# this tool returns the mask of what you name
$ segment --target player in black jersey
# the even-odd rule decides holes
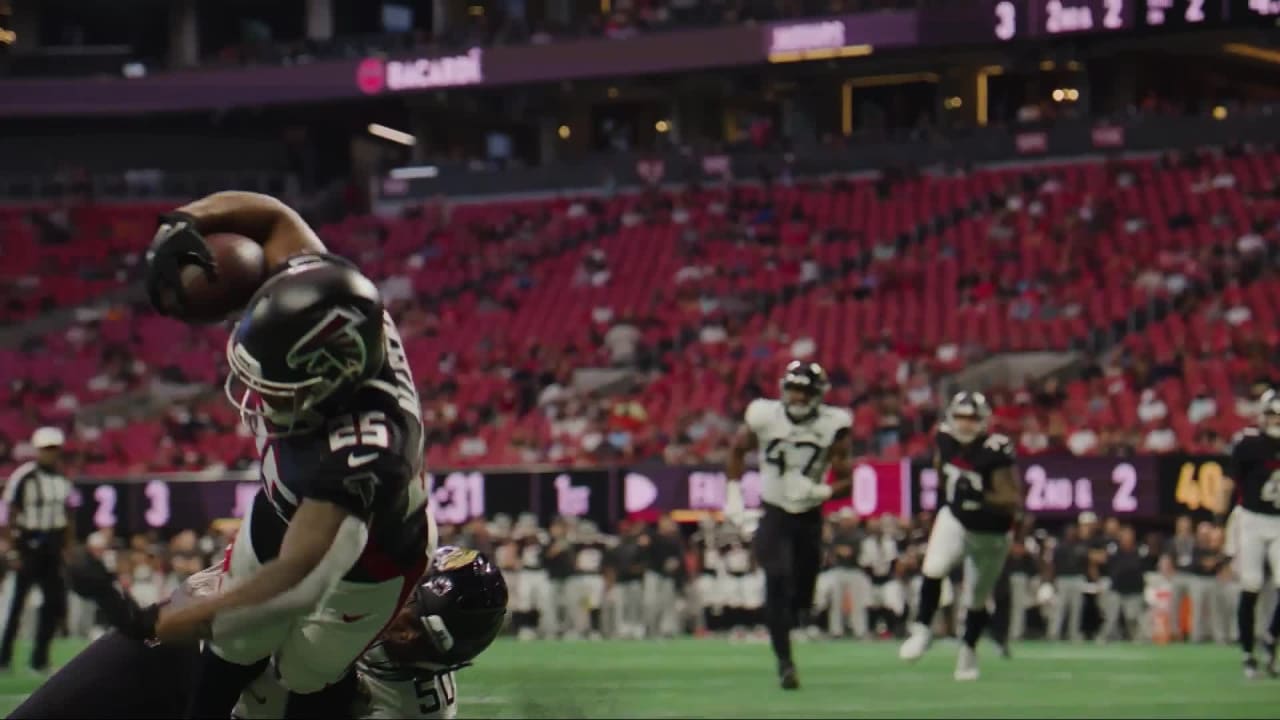
[[[301,216],[276,199],[252,193],[226,192],[210,196],[165,215],[148,254],[148,285],[158,311],[184,319],[180,301],[183,269],[213,267],[213,256],[202,233],[233,232],[261,243],[269,265],[268,276],[246,305],[227,343],[227,394],[256,438],[261,458],[262,487],[224,561],[221,592],[180,607],[141,611],[131,633],[167,643],[206,639],[201,678],[192,698],[191,711],[226,718],[243,689],[269,663],[291,695],[284,716],[316,717],[326,712],[325,688],[339,679],[401,608],[427,563],[435,539],[426,502],[420,403],[398,331],[383,306],[377,287],[350,262],[330,254]]]
[[[955,671],[956,680],[974,680],[979,676],[975,647],[989,620],[988,602],[1008,553],[1010,531],[1023,502],[1014,464],[1014,449],[1006,436],[986,432],[992,411],[987,399],[978,392],[960,392],[952,399],[936,436],[934,463],[943,492],[922,565],[922,580],[917,618],[898,655],[909,662],[920,658],[930,645],[933,618],[938,606],[942,583],[961,558],[965,560],[964,605],[967,609],[964,636]]]
[[[1280,395],[1273,389],[1262,395],[1258,426],[1244,430],[1237,438],[1231,453],[1230,474],[1235,488],[1237,505],[1230,516],[1230,532],[1235,533],[1236,559],[1241,588],[1237,616],[1239,637],[1244,656],[1245,677],[1254,678],[1260,673],[1254,653],[1256,609],[1265,574],[1265,566],[1269,561],[1273,582],[1280,577]],[[1266,672],[1274,678],[1277,674],[1277,638],[1280,634],[1280,604],[1270,620],[1267,634],[1262,639]]]

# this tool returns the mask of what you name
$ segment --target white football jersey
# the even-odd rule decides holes
[[[453,672],[434,673],[428,670],[400,669],[389,660],[380,646],[374,646],[356,664],[362,693],[348,715],[359,720],[426,719],[451,719],[456,717],[457,705],[456,680]],[[233,712],[233,717],[245,720],[268,720],[282,717],[288,691],[277,681],[273,668],[269,668],[253,682],[242,695]]]
[[[759,469],[761,476],[761,497],[763,501],[792,513],[806,512],[821,504],[807,500],[805,488],[823,481],[831,460],[831,451],[837,437],[843,431],[850,431],[853,417],[848,410],[820,404],[816,417],[805,423],[795,423],[787,415],[781,400],[757,399],[748,406],[744,420],[757,439],[759,447]]]

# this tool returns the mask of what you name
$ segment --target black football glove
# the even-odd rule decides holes
[[[67,571],[70,589],[77,594],[94,602],[102,611],[108,623],[124,635],[139,641],[151,641],[154,637],[159,611],[159,605],[142,607],[116,584],[113,576],[99,560],[82,548],[72,553],[67,563]]]
[[[187,312],[187,299],[183,288],[181,272],[184,267],[193,265],[201,269],[208,280],[213,281],[217,276],[216,264],[211,251],[197,227],[195,218],[187,213],[175,211],[160,215],[160,223],[146,257],[147,263],[146,285],[151,304],[162,315],[181,317]]]

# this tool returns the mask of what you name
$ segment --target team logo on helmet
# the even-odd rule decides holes
[[[478,554],[476,550],[457,547],[446,550],[440,554],[436,562],[436,571],[448,571],[467,566],[477,558]]]
[[[291,368],[302,368],[314,376],[328,376],[333,370],[342,373],[362,368],[367,358],[367,352],[357,328],[367,319],[358,312],[348,307],[335,307],[287,352],[286,361]]]

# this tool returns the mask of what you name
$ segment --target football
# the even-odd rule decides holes
[[[243,307],[261,285],[266,275],[266,262],[262,246],[245,236],[228,233],[217,233],[204,237],[215,259],[217,278],[211,282],[199,267],[189,266],[182,269],[182,281],[188,304],[185,321],[197,323],[216,323]]]

